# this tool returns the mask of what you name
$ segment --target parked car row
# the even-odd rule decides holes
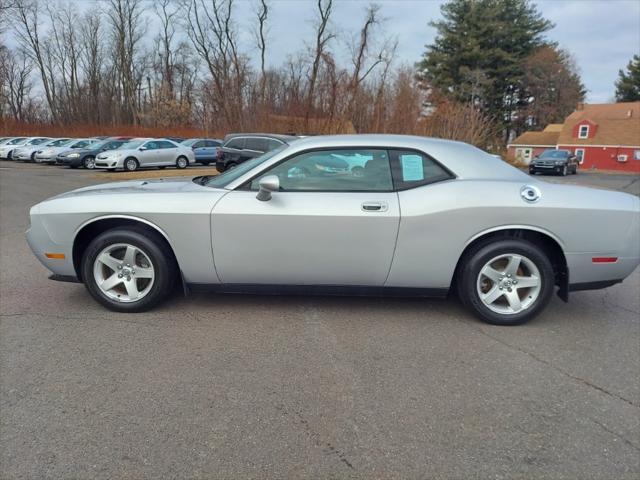
[[[223,140],[203,138],[184,139],[178,137],[158,138],[110,137],[74,138],[24,137],[0,137],[0,160],[9,160],[62,165],[73,169],[78,168],[133,171],[141,168],[164,168],[171,166],[181,169],[197,163],[204,165],[214,164],[219,172],[235,168],[239,164],[268,152],[285,146],[299,137],[287,135],[263,134],[229,134]]]
[[[61,165],[73,168],[83,167],[89,169],[99,168],[113,170],[119,169],[132,171],[142,167],[161,167],[174,166],[178,168],[185,168],[191,164],[200,163],[206,165],[216,161],[216,152],[211,150],[223,144],[217,139],[190,139],[183,143],[164,138],[104,137],[80,138],[18,137],[0,138],[0,160],[9,160]]]

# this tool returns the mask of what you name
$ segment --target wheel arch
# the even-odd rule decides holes
[[[465,257],[475,250],[478,246],[489,243],[493,240],[506,239],[521,239],[526,240],[542,248],[549,257],[553,267],[555,276],[555,284],[559,287],[558,296],[566,302],[568,297],[569,273],[565,254],[562,241],[552,233],[540,228],[528,226],[505,226],[503,227],[496,227],[479,233],[469,239],[458,260],[450,286],[451,291],[456,291],[459,272],[465,260]]]
[[[81,263],[84,252],[93,238],[108,230],[115,228],[129,226],[135,226],[159,235],[169,248],[179,269],[179,264],[176,257],[175,250],[167,234],[158,226],[152,222],[142,218],[128,215],[107,215],[99,217],[93,218],[83,223],[77,230],[74,235],[72,252],[74,269],[79,280],[82,280],[81,269]]]

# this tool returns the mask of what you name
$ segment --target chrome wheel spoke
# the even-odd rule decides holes
[[[137,278],[146,279],[150,279],[154,278],[154,273],[153,268],[136,267],[135,272],[135,277]]]
[[[108,252],[104,252],[98,256],[97,260],[101,263],[109,268],[115,272],[118,268],[121,262],[121,261],[115,258]]]
[[[495,283],[499,282],[500,281],[503,274],[495,269],[489,265],[487,265],[481,270],[481,274],[493,281]]]
[[[482,299],[485,303],[490,304],[494,303],[494,302],[504,294],[504,292],[499,289],[497,285],[496,285],[483,296]]]
[[[135,279],[132,279],[132,280],[124,282],[125,287],[130,300],[134,300],[137,299],[140,294],[139,290],[138,289],[137,284]]]
[[[521,261],[522,257],[518,255],[510,255],[509,258],[508,263],[505,269],[505,273],[514,277],[515,277],[520,266]]]
[[[521,300],[520,299],[516,290],[511,290],[513,291],[508,291],[505,295],[509,304],[510,307],[513,312],[519,312],[522,308]]]
[[[515,286],[516,289],[536,287],[540,285],[540,279],[536,276],[532,276],[526,277],[516,277],[517,284]]]
[[[122,278],[118,278],[118,274],[114,273],[100,284],[100,288],[101,288],[106,291],[113,289],[116,286],[121,283],[122,283]]]
[[[135,259],[137,250],[134,246],[128,245],[126,248],[125,254],[123,259],[124,263],[131,266],[135,266]]]

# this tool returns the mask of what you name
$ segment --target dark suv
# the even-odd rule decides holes
[[[218,149],[217,153],[216,168],[220,172],[230,169],[245,161],[259,156],[265,153],[285,145],[298,138],[294,136],[270,134],[230,134],[225,136],[223,145]]]
[[[576,175],[579,163],[579,158],[574,155],[570,152],[565,150],[548,149],[534,159],[529,166],[529,174],[544,173],[552,173],[564,176],[570,173]]]

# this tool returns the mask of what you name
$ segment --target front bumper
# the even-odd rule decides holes
[[[56,159],[56,164],[59,165],[67,166],[78,167],[82,165],[82,160],[80,157],[76,158],[62,157],[58,156]]]
[[[56,159],[56,157],[50,156],[44,156],[36,154],[35,159],[36,163],[55,163]]]
[[[73,263],[73,244],[58,243],[52,240],[41,221],[37,220],[37,216],[32,216],[32,222],[31,227],[27,230],[26,235],[27,242],[37,259],[49,270],[56,275],[68,278],[78,278]],[[46,257],[46,253],[64,254],[64,259],[54,259]]]
[[[529,165],[529,174],[538,173],[548,173],[559,174],[563,171],[564,165],[554,165],[550,166],[544,165]]]
[[[104,159],[96,158],[95,165],[95,169],[103,169],[112,170],[114,169],[123,168],[123,160],[110,158]]]

